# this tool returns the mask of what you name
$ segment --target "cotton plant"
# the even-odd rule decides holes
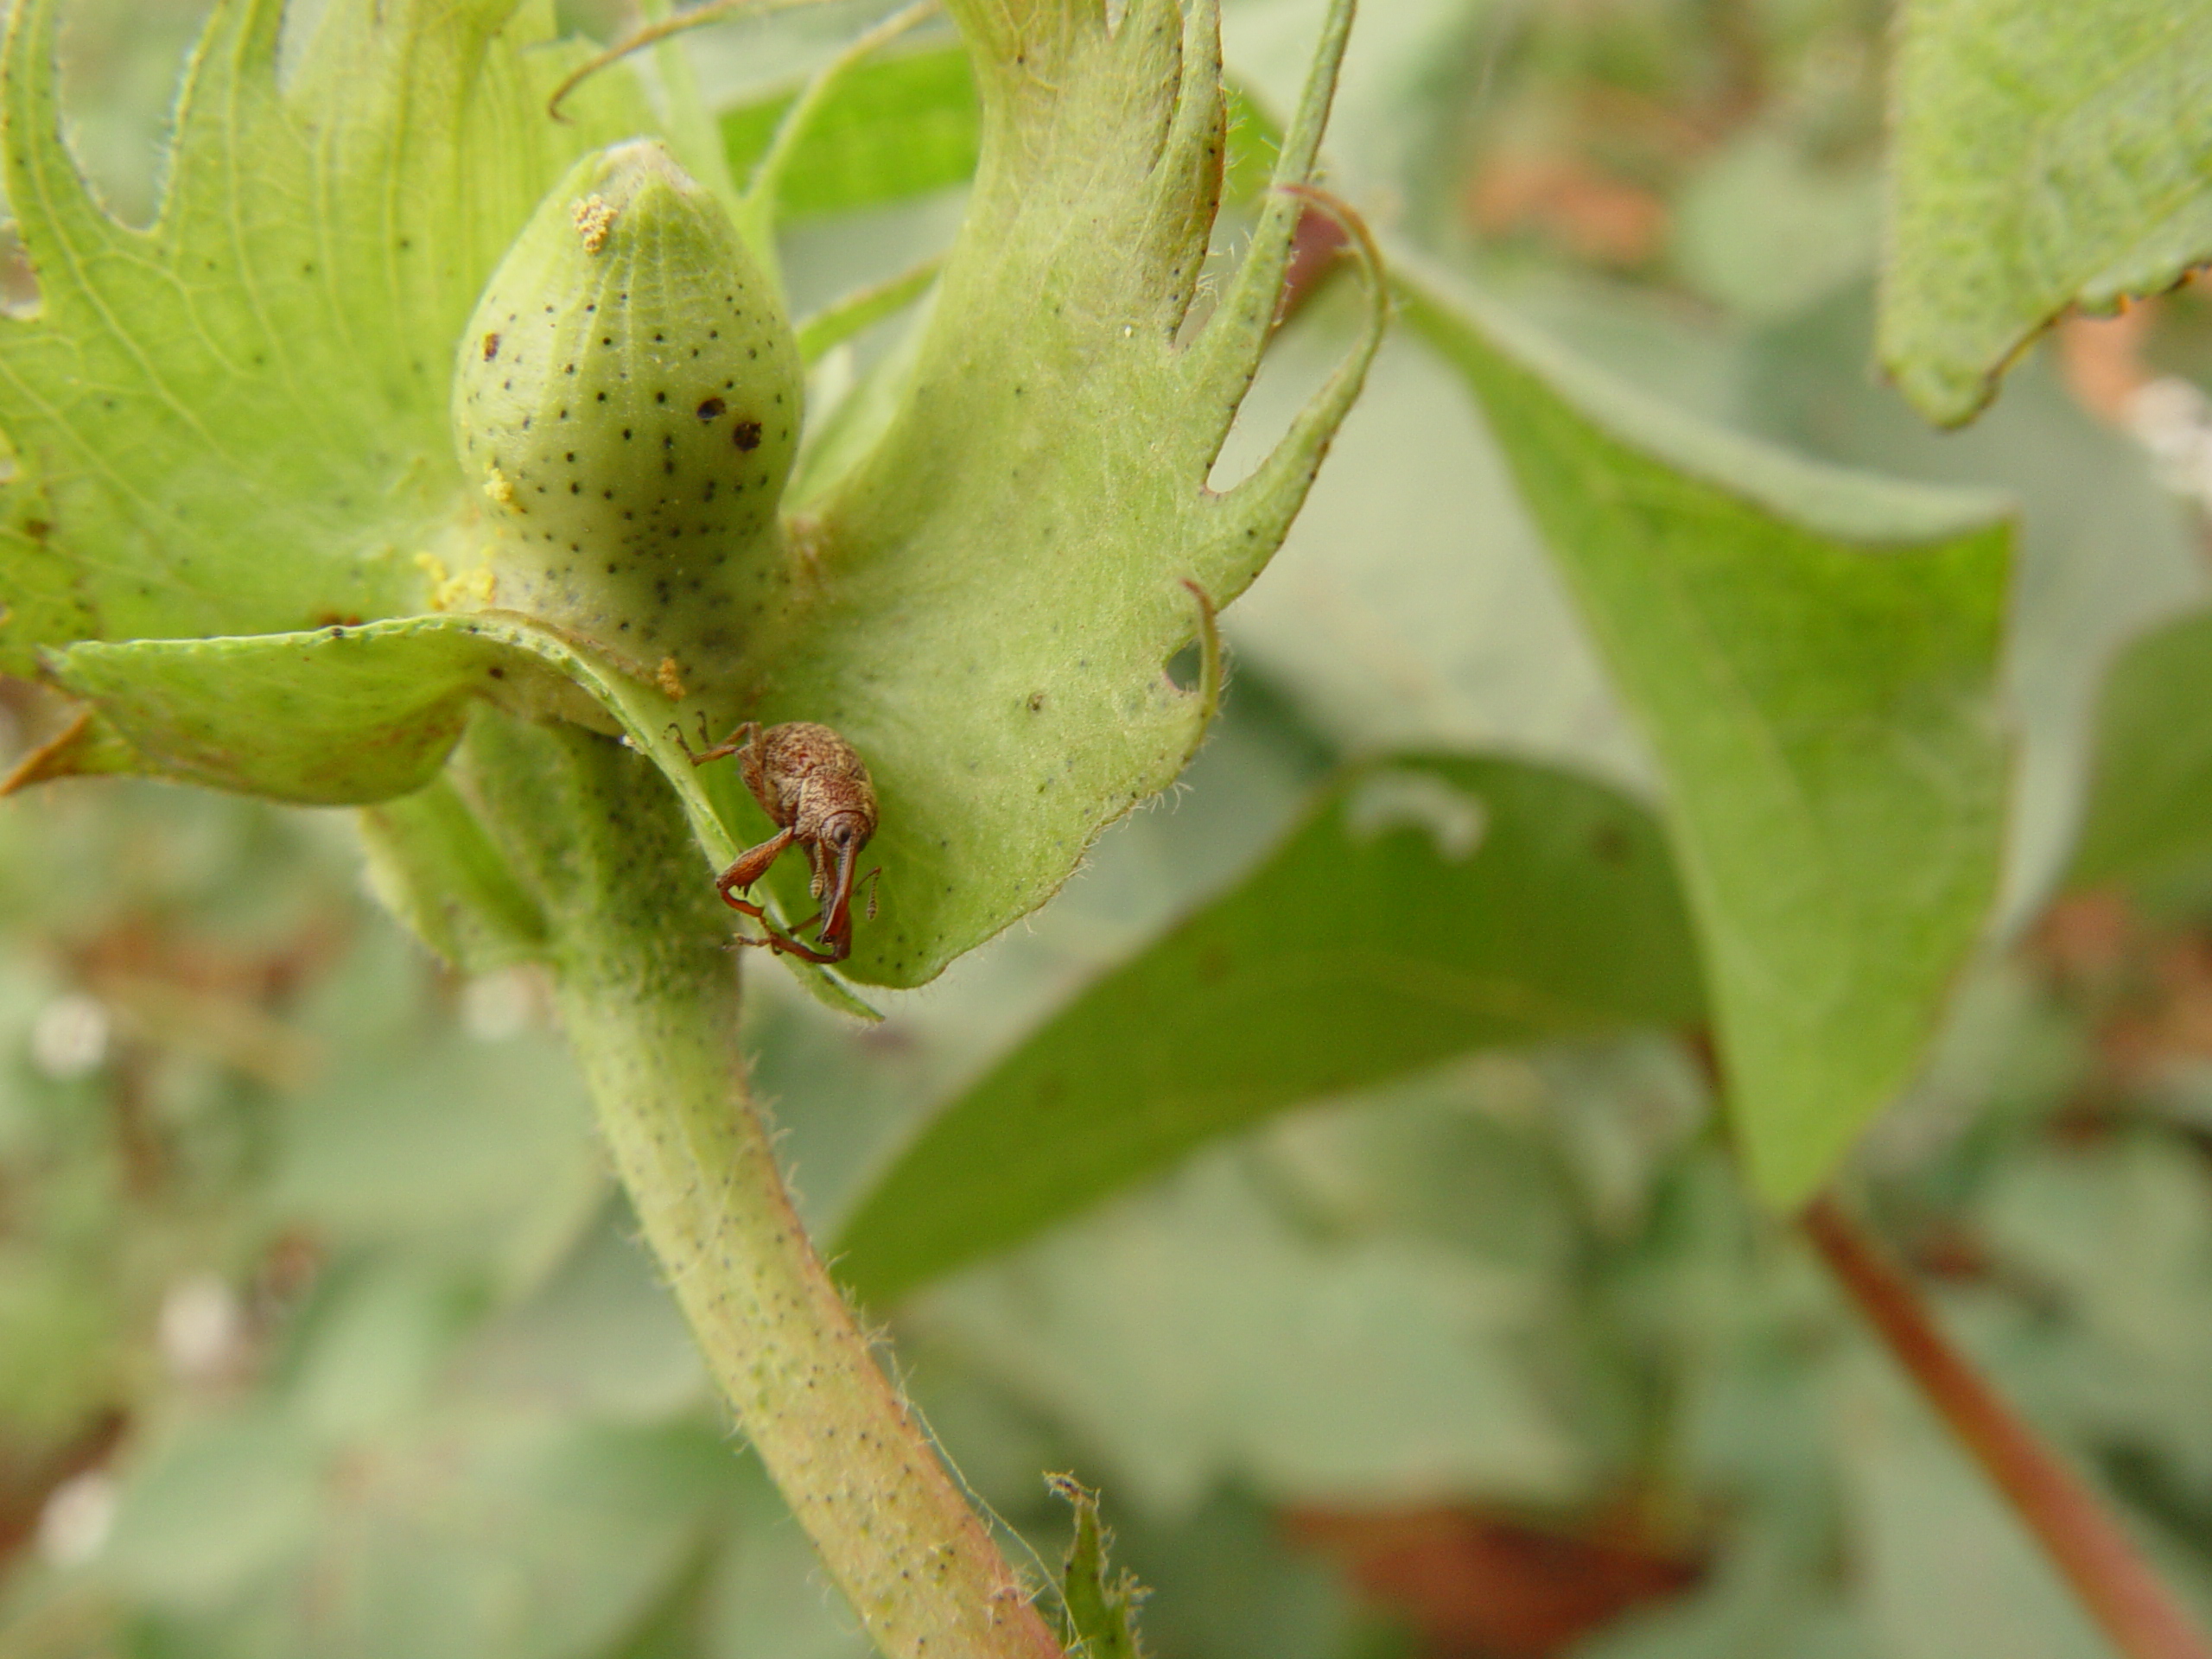
[[[290,42],[282,0],[219,3],[190,67],[158,218],[138,230],[105,213],[62,142],[54,65],[60,0],[23,0],[10,18],[1,87],[6,194],[40,288],[36,314],[0,322],[0,419],[13,465],[0,505],[0,667],[66,692],[77,715],[13,780],[131,772],[302,804],[357,806],[375,889],[397,915],[463,972],[544,963],[616,1170],[735,1416],[878,1646],[893,1655],[1055,1653],[1060,1643],[923,1437],[793,1214],[740,1060],[736,969],[775,956],[826,1001],[865,1018],[864,988],[917,986],[1051,897],[1103,825],[1169,785],[1203,738],[1220,685],[1211,616],[1254,580],[1281,542],[1376,346],[1382,304],[1370,255],[1367,320],[1347,355],[1251,475],[1216,491],[1211,469],[1268,341],[1351,10],[1333,6],[1244,257],[1206,292],[1227,143],[1217,16],[1211,0],[950,0],[983,108],[982,152],[964,218],[875,428],[792,504],[785,489],[806,429],[802,354],[780,291],[768,181],[732,189],[681,106],[664,128],[626,70],[595,74],[548,107],[591,54],[556,36],[544,0],[334,0]],[[720,901],[715,874],[779,830],[735,766],[692,760],[745,722],[830,730],[865,767],[877,878],[833,973],[788,948],[822,881],[805,858],[779,862],[752,894],[757,925]],[[1187,687],[1166,665],[1195,640],[1204,667]]]

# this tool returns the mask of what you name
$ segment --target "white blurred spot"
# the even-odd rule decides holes
[[[85,1565],[98,1556],[108,1540],[117,1510],[116,1483],[105,1471],[90,1471],[68,1479],[52,1491],[41,1513],[36,1533],[36,1548],[41,1558],[50,1566],[65,1568]]]
[[[181,1380],[196,1382],[215,1381],[235,1369],[246,1337],[245,1309],[234,1290],[219,1276],[203,1273],[179,1281],[168,1290],[160,1306],[157,1325],[158,1347],[171,1372]]]
[[[461,1024],[471,1037],[487,1042],[501,1041],[518,1035],[532,1023],[537,1003],[536,986],[527,969],[510,969],[471,980],[463,989],[461,1004]]]
[[[82,1077],[98,1069],[107,1057],[111,1031],[111,1020],[103,1003],[83,993],[67,993],[51,1000],[35,1016],[29,1037],[30,1058],[36,1070],[51,1079],[64,1081]]]
[[[851,341],[842,341],[825,353],[810,371],[806,389],[806,405],[810,418],[823,419],[849,397],[858,384],[857,357]],[[824,414],[815,417],[812,412],[819,408]]]
[[[2212,403],[2196,385],[2175,377],[2164,377],[2144,385],[2130,396],[2125,413],[2129,429],[2152,455],[2163,480],[2169,488],[2194,499],[2200,505],[2212,510]]]
[[[1365,778],[1355,787],[1344,809],[1346,834],[1356,842],[1370,842],[1386,831],[1409,827],[1427,831],[1440,856],[1447,862],[1462,862],[1478,849],[1488,823],[1484,803],[1429,772],[1384,770]]]

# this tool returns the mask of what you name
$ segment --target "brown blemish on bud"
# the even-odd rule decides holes
[[[496,332],[489,332],[483,336],[481,348],[483,359],[488,362],[495,359],[501,340],[501,335]]]
[[[592,255],[600,253],[606,245],[617,217],[617,210],[603,198],[595,194],[577,200],[571,208],[572,223],[586,252]]]
[[[657,683],[671,702],[683,702],[687,693],[681,674],[681,666],[673,656],[664,656],[658,666],[655,677]]]
[[[748,453],[759,447],[761,441],[763,429],[760,422],[753,420],[740,420],[734,423],[733,429],[733,442],[739,450]]]

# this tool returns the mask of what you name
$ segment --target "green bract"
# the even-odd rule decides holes
[[[1215,679],[1180,690],[1164,667],[1260,569],[1281,539],[1372,353],[1382,314],[1270,459],[1236,489],[1214,493],[1208,475],[1269,334],[1299,200],[1279,193],[1210,315],[1196,307],[1219,193],[1225,130],[1216,13],[1208,0],[1135,0],[1115,21],[1082,3],[957,4],[983,110],[981,156],[969,213],[881,436],[810,487],[803,515],[769,515],[799,428],[795,348],[770,289],[715,204],[649,144],[591,151],[651,128],[619,76],[590,82],[561,126],[543,99],[582,51],[551,43],[550,4],[334,2],[280,79],[277,0],[219,6],[181,103],[170,193],[151,232],[118,226],[94,202],[59,140],[52,60],[57,0],[27,0],[12,18],[5,64],[6,187],[42,288],[40,315],[0,324],[0,417],[18,462],[0,510],[0,664],[42,671],[90,703],[96,718],[39,770],[137,769],[295,800],[367,804],[426,786],[478,700],[626,734],[677,787],[710,864],[768,827],[725,767],[696,775],[667,734],[746,717],[830,723],[866,756],[882,801],[880,912],[845,968],[860,981],[913,985],[1051,895],[1102,825],[1170,782],[1200,739]],[[1309,175],[1349,15],[1338,7],[1277,177]],[[803,906],[796,866],[770,885]]]

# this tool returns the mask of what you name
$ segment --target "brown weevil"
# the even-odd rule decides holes
[[[880,867],[856,878],[857,858],[878,827],[878,804],[866,766],[853,747],[834,729],[817,723],[797,721],[766,728],[748,720],[721,742],[694,753],[679,727],[673,728],[677,741],[695,766],[734,755],[747,787],[779,833],[742,853],[717,879],[715,888],[728,905],[760,922],[768,938],[755,942],[823,965],[840,962],[851,952],[853,895],[858,884],[880,877]],[[760,906],[741,896],[761,880],[779,856],[794,843],[805,848],[812,867],[810,891],[823,908],[790,930],[792,935],[820,918],[815,948],[777,931]],[[868,910],[875,913],[873,890]],[[702,716],[702,743],[708,742]]]

